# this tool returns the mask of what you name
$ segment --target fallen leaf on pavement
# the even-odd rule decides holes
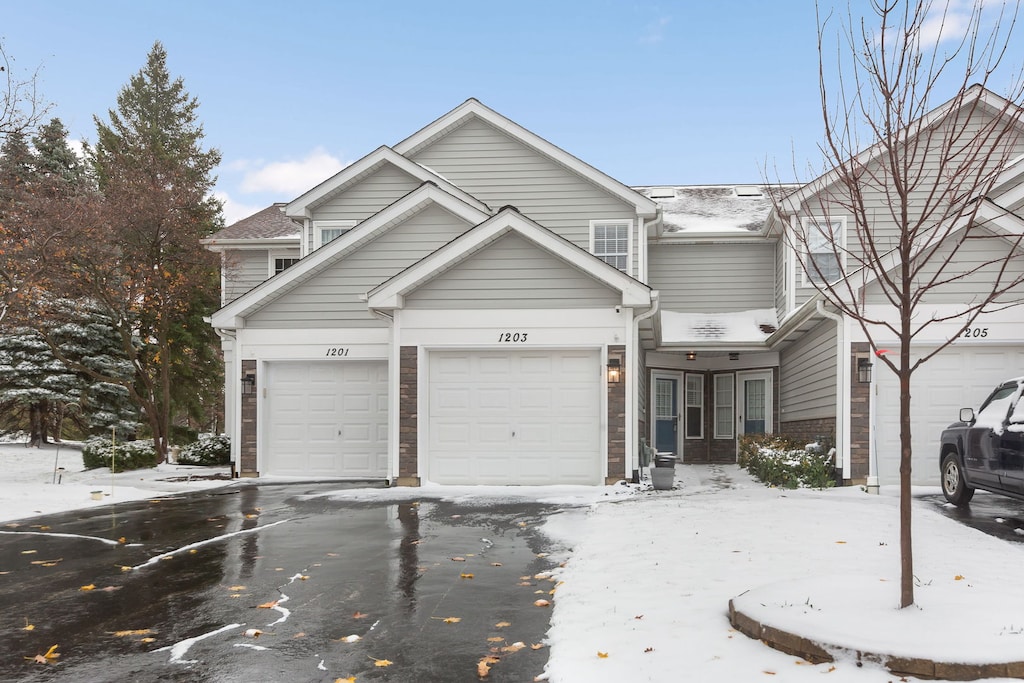
[[[374,660],[374,665],[377,667],[387,667],[392,665],[393,663],[392,661],[385,659],[377,659],[369,657]]]
[[[546,607],[550,606],[550,602],[548,600],[542,599],[538,599],[540,600],[536,600],[533,604],[538,607]]]
[[[84,585],[80,587],[80,591],[91,591],[95,589],[97,587],[93,584],[87,584],[89,585]]]
[[[367,617],[369,615],[356,611],[352,616],[353,619],[362,619]]]
[[[474,578],[474,574],[470,573],[460,573],[460,578],[465,579],[472,579]]]
[[[345,637],[339,638],[338,641],[341,642],[351,643],[361,641],[361,636],[354,634]]]
[[[450,558],[452,561],[457,562],[464,562],[467,560],[463,557],[456,556],[458,557],[454,557]]]
[[[253,629],[248,629],[243,632],[243,635],[247,637],[257,638],[265,633],[259,629],[251,628]]]
[[[537,643],[538,644],[531,644],[530,647],[533,650],[539,650],[543,648],[545,644],[541,644]]]
[[[597,651],[597,657],[602,659],[610,657],[608,656],[610,655],[606,652]]]
[[[258,605],[257,608],[271,609],[275,607],[279,601],[275,600]]]
[[[243,585],[234,585],[229,588],[230,591],[243,591],[247,588]]]
[[[478,661],[477,670],[478,677],[484,678],[488,676],[491,666],[499,662],[501,660],[497,657],[491,656],[485,656]]]
[[[500,648],[502,652],[514,653],[525,648],[526,646],[524,642],[518,641],[511,645]]]
[[[118,637],[125,637],[139,635],[148,635],[153,633],[152,629],[138,629],[134,630],[126,630],[111,632],[111,635]]]
[[[495,624],[495,628],[504,628],[512,625],[511,624],[511,623],[506,621],[502,621]]]

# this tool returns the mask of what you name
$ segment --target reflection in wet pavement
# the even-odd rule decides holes
[[[528,681],[541,672],[548,655],[543,643],[551,608],[533,606],[537,599],[552,599],[547,539],[535,530],[545,516],[558,510],[534,503],[495,503],[485,508],[433,501],[376,504],[333,502],[327,498],[302,496],[340,488],[335,485],[239,486],[185,499],[147,501],[52,517],[0,530],[87,535],[91,537],[0,534],[0,653],[0,680],[40,681],[73,676],[80,681],[333,681],[354,676],[360,681],[477,681],[477,663],[488,654],[501,658],[490,670],[491,681]],[[60,657],[51,665],[25,660],[59,644]]]
[[[1024,542],[1024,501],[981,491],[977,491],[970,504],[961,508],[948,503],[942,495],[922,496],[921,500],[934,504],[939,512],[968,526],[1000,539],[1015,542]]]

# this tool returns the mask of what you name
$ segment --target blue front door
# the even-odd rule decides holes
[[[678,454],[678,429],[679,425],[678,394],[678,379],[655,378],[655,451]]]

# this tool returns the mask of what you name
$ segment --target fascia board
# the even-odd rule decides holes
[[[635,207],[639,217],[647,219],[656,217],[658,210],[657,203],[607,175],[560,148],[503,116],[475,99],[471,98],[438,119],[394,146],[393,150],[402,155],[413,156],[420,146],[432,140],[436,135],[471,115],[476,116],[529,146],[625,202]]]
[[[427,183],[375,214],[327,245],[315,251],[275,277],[265,281],[215,313],[213,319],[248,315],[264,303],[312,277],[330,263],[357,249],[363,243],[406,214],[431,200],[471,225],[475,225],[487,219],[486,213],[441,190],[437,186]]]
[[[1019,241],[1024,232],[1024,218],[1014,213],[1009,211],[989,200],[984,200],[979,207],[977,218],[984,221],[987,228],[1015,244]]]
[[[368,294],[368,304],[371,309],[388,310],[402,307],[401,297],[458,262],[468,257],[508,233],[514,231],[609,287],[621,292],[623,306],[648,306],[651,302],[651,289],[648,287],[515,212],[506,211],[479,225],[376,288]]]
[[[208,238],[199,240],[209,251],[222,251],[226,249],[249,250],[299,246],[301,238],[297,235],[293,237],[263,238],[244,238],[224,239]]]

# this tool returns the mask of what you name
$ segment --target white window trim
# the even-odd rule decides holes
[[[313,250],[323,247],[321,231],[325,229],[336,229],[351,230],[358,222],[354,220],[330,219],[324,219],[322,220],[315,220],[311,221],[312,225],[313,241]]]
[[[267,278],[275,276],[275,259],[300,259],[300,254],[298,250],[268,250]]]
[[[631,219],[599,219],[590,221],[589,232],[589,252],[599,258],[603,255],[598,255],[595,250],[595,227],[603,225],[626,225],[627,229],[627,238],[626,269],[622,271],[628,275],[633,276],[634,246],[634,221]]]
[[[704,374],[687,373],[684,375],[683,388],[683,429],[684,439],[700,440],[704,439],[705,405],[705,389]],[[699,434],[691,437],[690,432],[689,408],[694,407],[700,408]],[[699,380],[700,387],[699,398],[699,403],[694,405],[689,404],[689,396],[688,383],[691,378]]]
[[[825,223],[830,224],[838,222],[839,242],[839,258],[840,280],[846,271],[846,248],[847,220],[845,216],[808,216],[801,219],[802,238],[799,242],[798,247],[802,253],[802,257],[798,261],[801,265],[801,287],[816,287],[807,268],[810,263],[810,253],[807,242],[811,223],[820,224]],[[832,283],[819,283],[824,286]]]
[[[734,439],[736,436],[736,391],[735,376],[731,373],[721,373],[713,375],[714,412],[713,419],[713,430],[715,439]],[[728,407],[731,412],[731,418],[728,422],[729,433],[726,433],[719,428],[726,425],[720,424],[718,413],[718,409],[726,407],[725,405],[719,404],[719,398],[718,385],[720,380],[728,380],[731,385],[731,401]]]

